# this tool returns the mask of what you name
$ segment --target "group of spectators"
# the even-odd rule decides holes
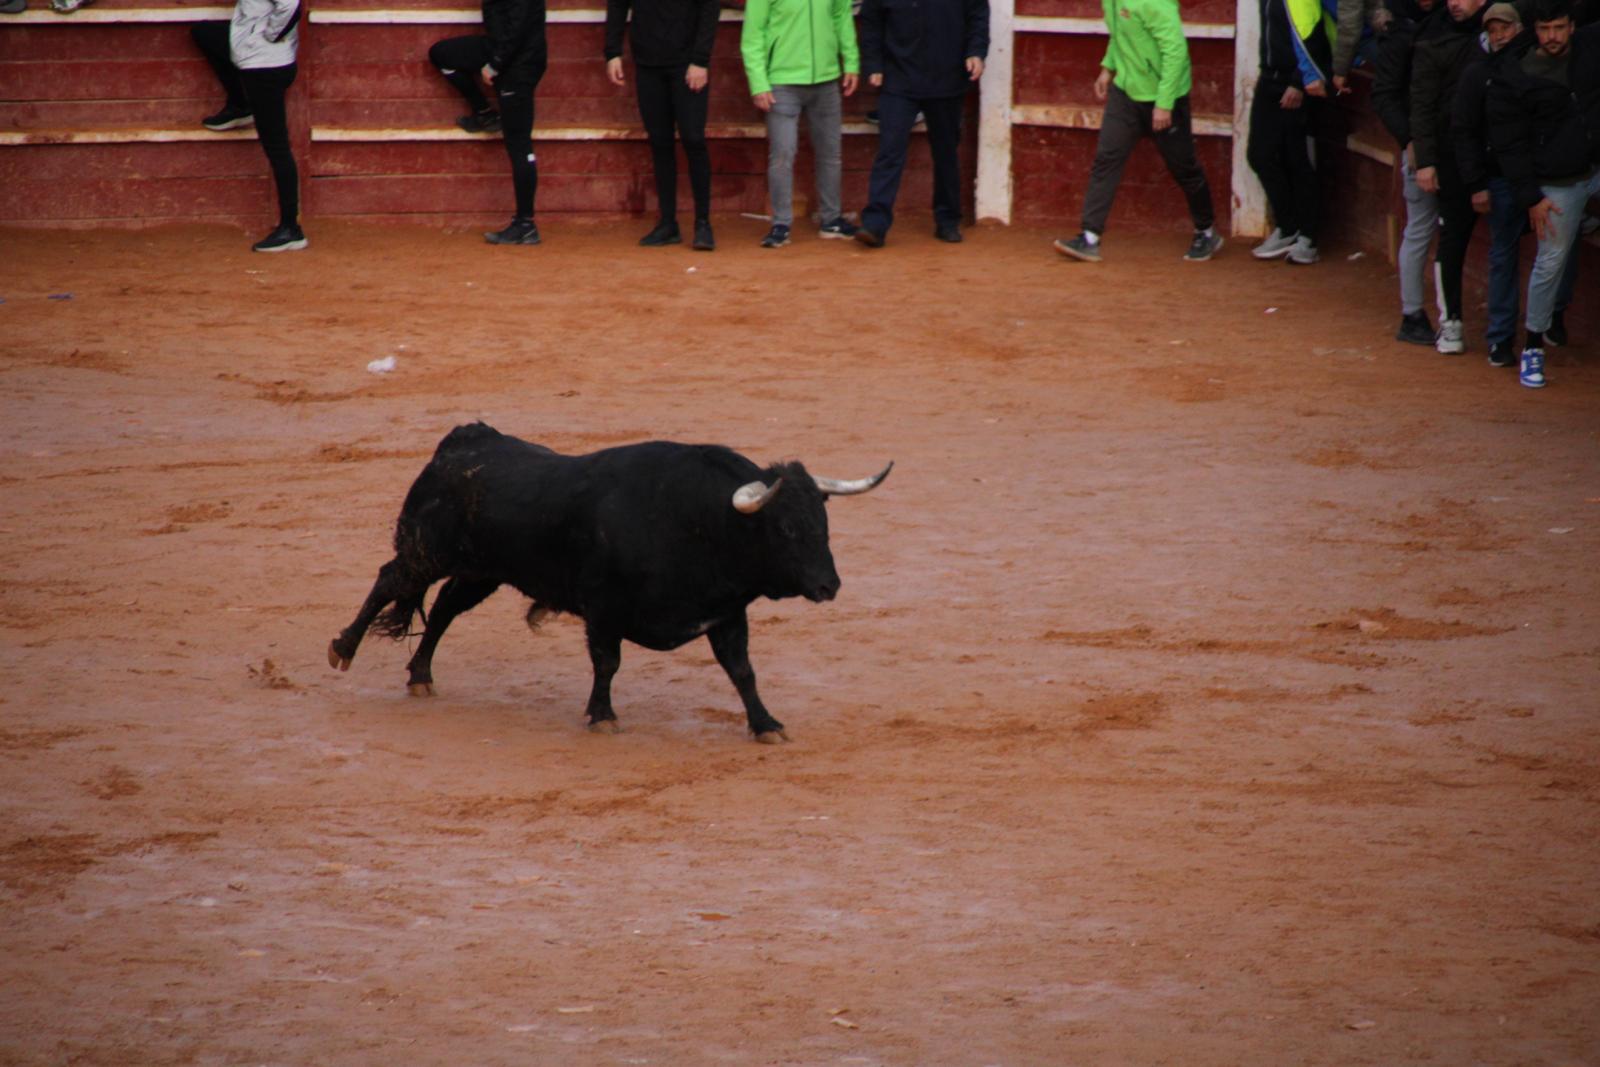
[[[816,161],[821,238],[855,238],[868,247],[881,247],[891,226],[913,125],[925,121],[933,166],[935,236],[960,243],[961,204],[958,150],[965,95],[981,76],[989,44],[987,0],[864,0],[857,23],[850,0],[747,0],[740,45],[753,105],[767,117],[772,226],[761,242],[765,248],[789,244],[792,221],[792,177],[800,117],[806,116]],[[639,244],[654,247],[683,242],[677,215],[677,142],[685,149],[694,209],[692,244],[698,251],[716,248],[710,217],[711,168],[706,143],[710,57],[720,16],[720,0],[608,0],[603,59],[608,80],[621,89],[630,78],[622,60],[625,34],[631,46],[633,84],[651,152],[659,219]],[[545,0],[483,0],[483,33],[437,42],[429,59],[470,108],[457,122],[467,132],[501,133],[511,166],[515,213],[507,227],[484,235],[493,244],[532,245],[541,241],[534,214],[538,167],[532,144],[534,94],[548,64]],[[196,23],[192,34],[226,90],[225,104],[203,124],[216,132],[254,124],[274,174],[280,214],[278,227],[252,247],[261,252],[291,251],[308,244],[298,221],[298,178],[284,117],[284,96],[294,79],[301,0],[237,0],[231,23]],[[846,219],[840,202],[842,98],[855,93],[864,68],[867,83],[878,89],[879,146],[859,227]]]
[[[1518,367],[1522,385],[1542,387],[1545,346],[1567,343],[1563,313],[1572,298],[1580,226],[1588,200],[1600,194],[1600,24],[1600,0],[1345,0],[1260,0],[1260,69],[1249,117],[1247,160],[1260,179],[1276,226],[1252,255],[1302,265],[1316,264],[1321,195],[1309,137],[1319,100],[1349,91],[1350,70],[1363,58],[1374,67],[1372,104],[1398,145],[1408,215],[1400,250],[1401,341],[1433,345],[1441,354],[1465,351],[1461,277],[1477,216],[1490,217],[1488,362]],[[959,140],[965,94],[981,75],[989,44],[987,0],[863,0],[857,20],[848,0],[747,0],[740,48],[752,102],[766,117],[771,227],[760,243],[779,248],[790,241],[798,120],[806,118],[815,155],[820,235],[881,247],[891,226],[912,126],[925,120],[933,163],[935,235],[960,242]],[[1063,256],[1093,262],[1102,258],[1101,240],[1125,163],[1141,138],[1150,137],[1185,196],[1195,231],[1185,259],[1208,260],[1221,248],[1210,186],[1195,153],[1190,104],[1191,67],[1177,0],[1103,0],[1109,41],[1092,89],[1104,106],[1079,234],[1054,243]],[[633,84],[651,150],[659,217],[641,245],[679,244],[675,141],[683,144],[694,205],[693,248],[712,250],[706,92],[720,0],[608,0],[603,60],[610,83],[625,87],[624,36],[631,42]],[[483,34],[440,41],[429,57],[470,108],[457,122],[469,132],[501,132],[511,165],[515,212],[507,227],[484,235],[493,244],[537,244],[534,95],[547,63],[544,0],[483,0]],[[204,124],[219,131],[254,122],[276,179],[281,222],[255,249],[277,252],[306,246],[297,218],[297,177],[284,118],[284,94],[293,80],[300,0],[237,0],[231,24],[198,24],[193,32],[227,92],[227,104]],[[859,227],[845,218],[840,199],[842,98],[856,92],[862,75],[878,91],[879,143]],[[1531,228],[1539,246],[1526,290],[1523,346],[1516,348],[1520,241]],[[1426,264],[1435,238],[1434,271],[1440,318],[1435,329],[1423,307]]]

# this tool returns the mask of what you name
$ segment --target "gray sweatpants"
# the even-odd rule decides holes
[[[771,90],[775,101],[766,118],[769,144],[768,177],[773,224],[793,225],[793,168],[798,142],[798,123],[802,111],[807,116],[810,140],[815,159],[815,173],[818,207],[823,224],[840,217],[842,103],[839,79],[812,85],[774,85]]]

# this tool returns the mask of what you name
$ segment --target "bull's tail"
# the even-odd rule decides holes
[[[423,585],[414,591],[402,594],[374,618],[370,628],[372,633],[398,640],[411,635],[413,618],[420,616],[426,626],[426,614],[424,610],[424,598],[427,586]]]

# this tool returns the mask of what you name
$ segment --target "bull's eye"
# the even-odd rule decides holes
[[[795,540],[799,535],[793,523],[787,520],[784,520],[779,523],[779,532],[786,540]]]

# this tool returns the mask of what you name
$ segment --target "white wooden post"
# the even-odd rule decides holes
[[[1012,132],[1014,28],[1015,0],[990,0],[990,45],[980,86],[977,176],[974,212],[979,220],[990,219],[1010,224],[1012,211]]]
[[[1232,162],[1232,229],[1235,236],[1264,236],[1267,231],[1266,219],[1267,209],[1264,191],[1247,160],[1249,117],[1258,75],[1260,26],[1258,0],[1237,0],[1234,33],[1234,68]]]

